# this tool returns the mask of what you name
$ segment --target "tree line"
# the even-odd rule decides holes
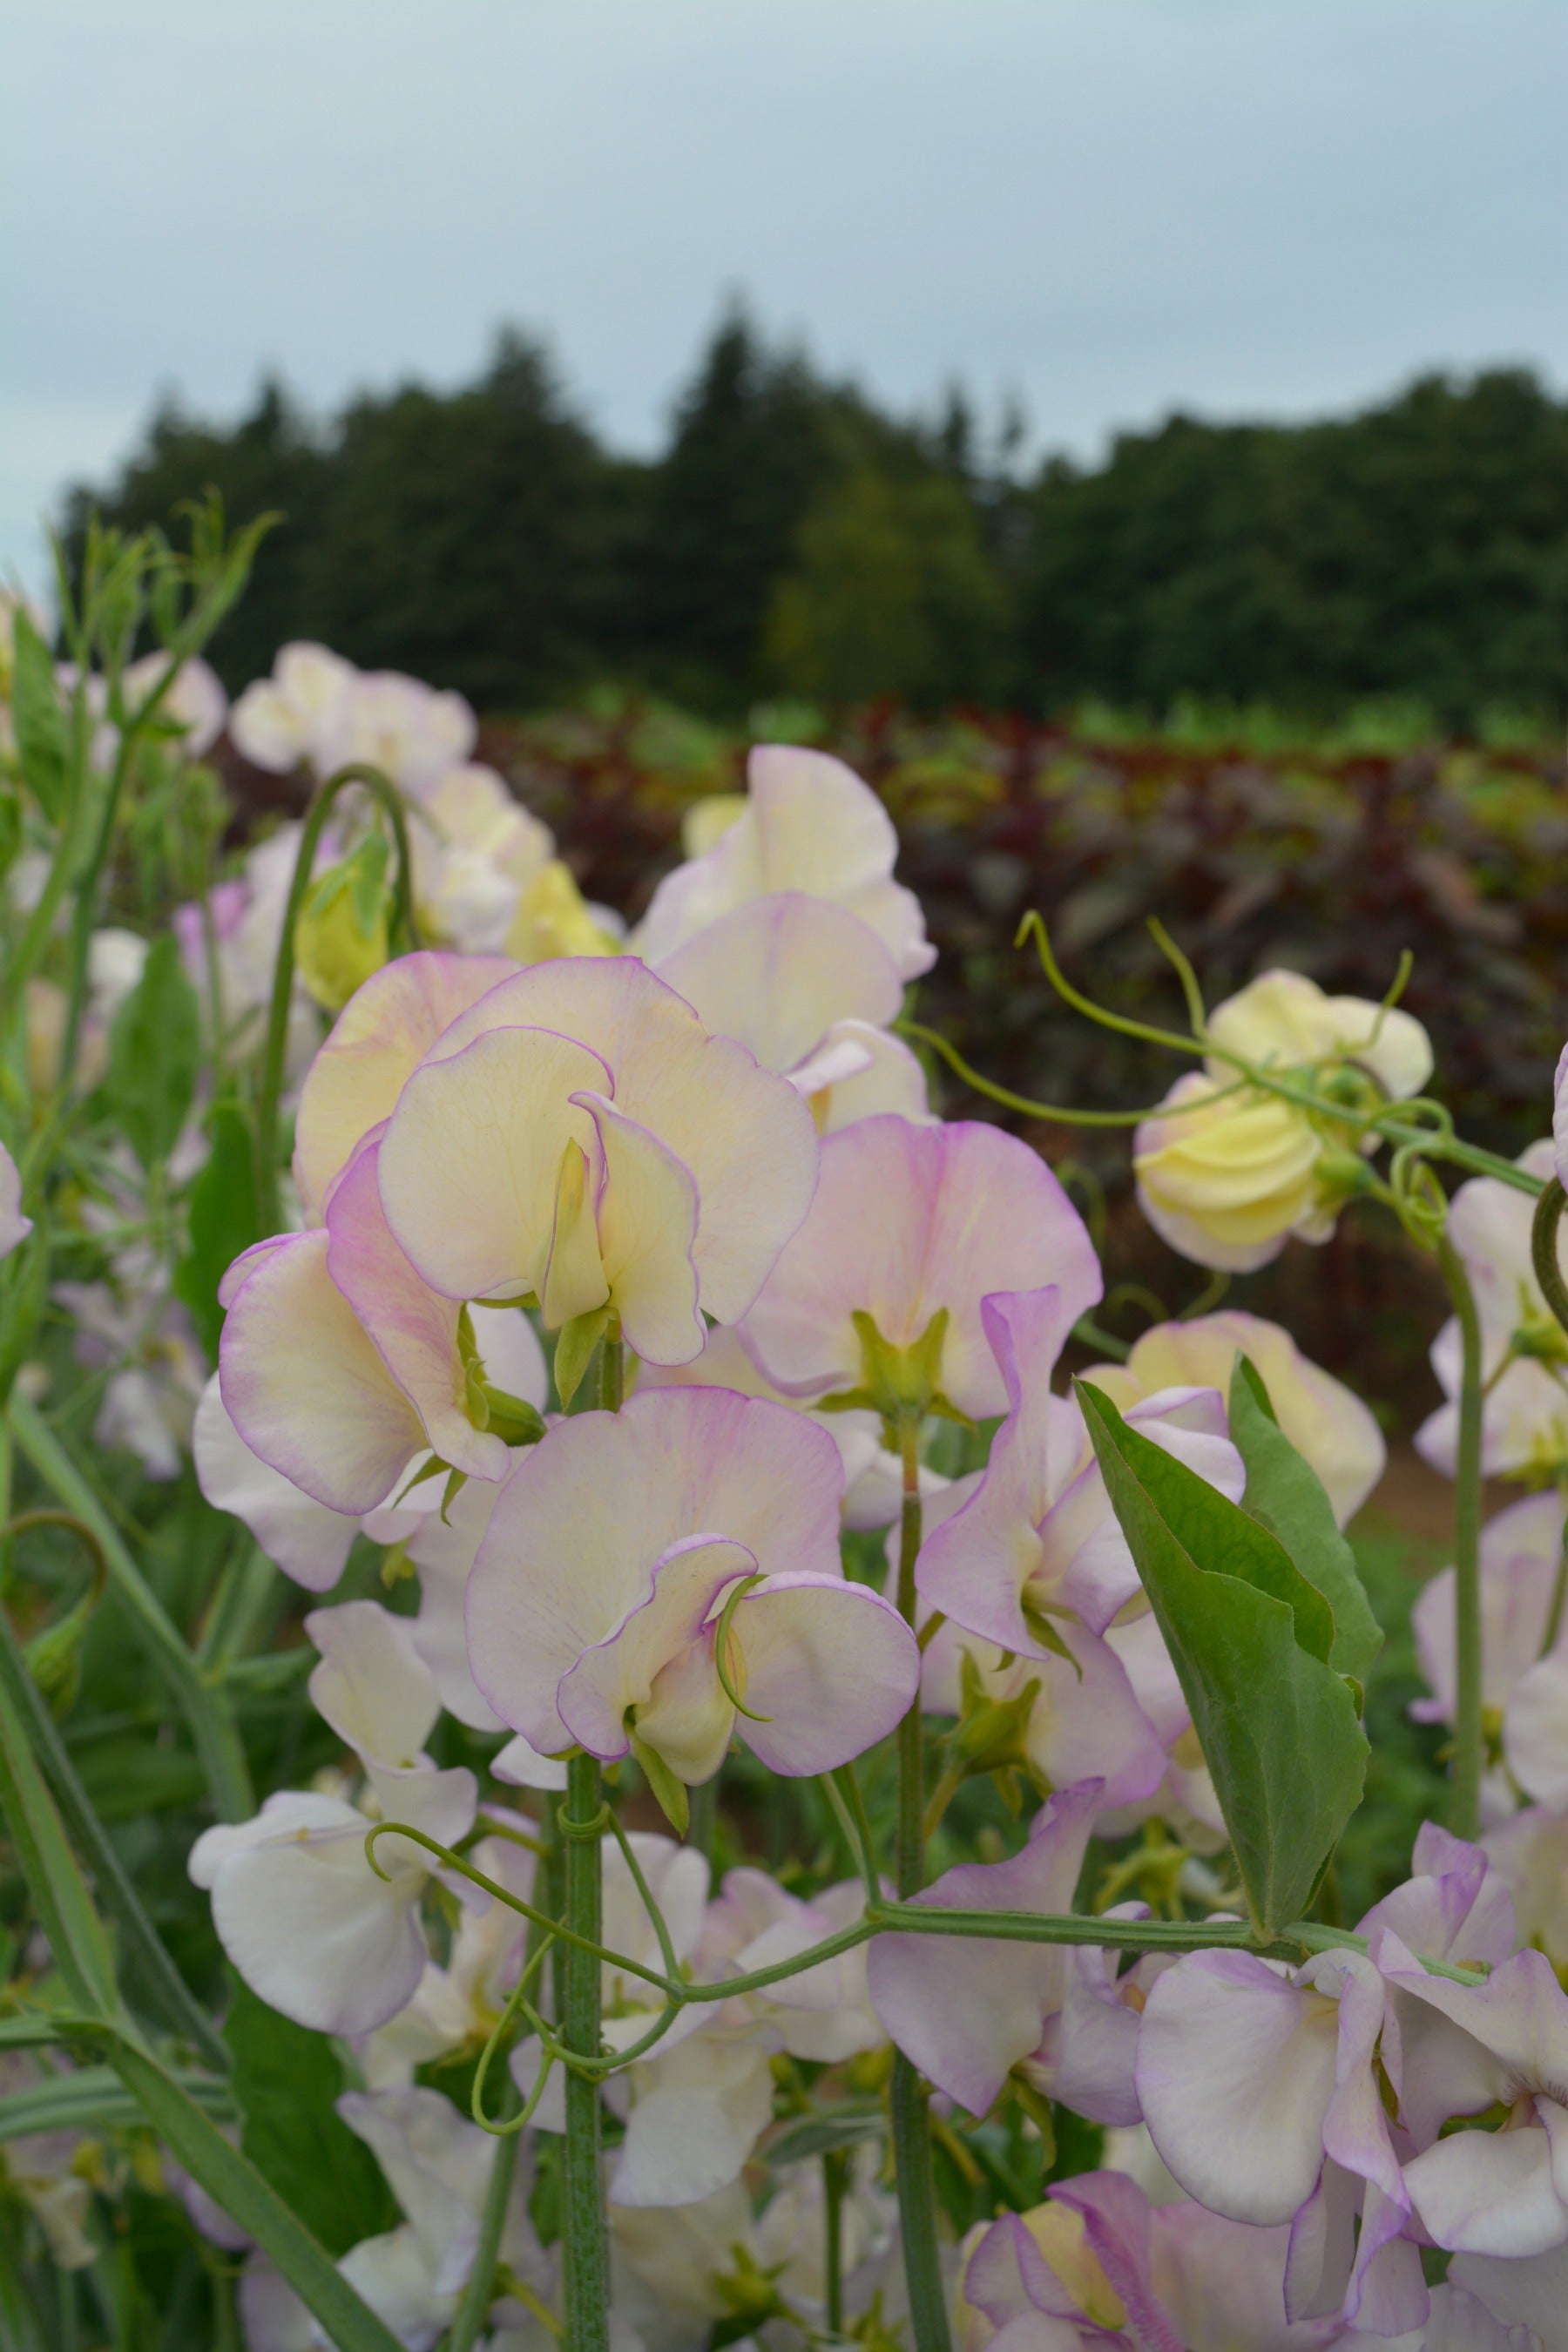
[[[206,424],[167,403],[113,484],[72,492],[63,523],[77,546],[90,506],[121,525],[166,524],[180,501],[216,485],[234,522],[276,509],[250,592],[216,640],[214,658],[231,687],[261,673],[288,637],[318,636],[363,666],[396,667],[462,691],[489,713],[535,709],[608,677],[721,716],[781,694],[830,706],[891,695],[918,709],[967,702],[1050,711],[1092,697],[1158,716],[1183,694],[1257,701],[1313,718],[1370,695],[1416,697],[1459,728],[1494,706],[1556,713],[1568,697],[1568,405],[1522,368],[1426,377],[1359,415],[1303,425],[1206,423],[1184,415],[1116,438],[1102,462],[1022,464],[1017,421],[986,436],[959,391],[934,419],[901,419],[764,336],[738,310],[721,320],[675,407],[667,448],[650,462],[617,455],[592,432],[540,344],[506,331],[477,383],[449,394],[411,384],[355,399],[328,425],[315,425],[275,381],[236,425]]]

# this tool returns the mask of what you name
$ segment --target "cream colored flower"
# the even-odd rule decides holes
[[[1345,1192],[1325,1163],[1354,1146],[1353,1134],[1264,1088],[1240,1084],[1232,1056],[1368,1108],[1380,1098],[1405,1099],[1424,1086],[1432,1067],[1431,1045],[1422,1026],[1408,1014],[1352,997],[1328,997],[1302,974],[1275,970],[1262,975],[1210,1015],[1207,1033],[1215,1046],[1202,1072],[1186,1073],[1134,1137],[1134,1164],[1141,1204],[1155,1230],[1182,1255],[1219,1270],[1249,1272],[1272,1259],[1291,1234],[1314,1243],[1327,1240]]]

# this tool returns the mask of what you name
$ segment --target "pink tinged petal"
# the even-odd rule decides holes
[[[302,1089],[296,1127],[295,1174],[309,1216],[319,1222],[333,1181],[364,1136],[392,1115],[405,1083],[430,1046],[460,1013],[517,968],[509,959],[420,952],[396,960],[371,976],[350,1001],[314,1060]]]
[[[381,1505],[425,1437],[419,1419],[328,1272],[328,1234],[319,1231],[294,1235],[261,1258],[233,1299],[219,1344],[222,1400],[242,1437],[258,1455],[321,1503],[344,1513],[364,1513]]]
[[[1010,1401],[982,1323],[981,1301],[994,1293],[1056,1285],[1068,1325],[1100,1296],[1100,1271],[1086,1230],[1049,1169],[1028,1148],[992,1126],[962,1122],[931,1128],[883,1116],[863,1120],[824,1140],[818,1189],[806,1221],[784,1250],[746,1322],[747,1345],[769,1378],[786,1393],[806,1396],[858,1381],[861,1354],[851,1315],[868,1311],[889,1343],[905,1347],[920,1338],[940,1309],[949,1314],[940,1372],[942,1391],[960,1410],[977,1417],[1006,1410]]]
[[[226,1311],[233,1306],[245,1283],[275,1255],[292,1246],[299,1237],[291,1233],[282,1233],[269,1237],[253,1244],[233,1260],[219,1280],[216,1293],[218,1303]]]
[[[1450,2074],[1449,2104],[1438,2113],[1436,2102],[1442,2082],[1435,2084],[1430,2104],[1423,2100],[1412,2080],[1411,2034],[1406,2027],[1405,2105],[1418,2140],[1448,2116],[1480,2111],[1497,2098],[1531,2089],[1555,2090],[1568,2081],[1568,2003],[1549,1960],[1537,1950],[1522,1950],[1497,1968],[1482,1986],[1471,1986],[1426,1974],[1394,1935],[1384,1929],[1373,1941],[1370,1958],[1396,1989],[1436,2012],[1471,2041],[1477,2053],[1468,2080]]]
[[[942,1936],[888,1934],[870,1946],[867,1973],[872,2007],[889,2035],[930,2080],[975,2116],[986,2113],[1013,2066],[1038,2048],[1045,2021],[1058,2012],[1065,1996],[1067,1963],[1063,1948]],[[1033,1822],[1027,1843],[1018,1854],[998,1864],[959,1864],[914,1898],[918,1904],[952,1907],[1063,1913],[1069,1909],[1100,1797],[1098,1782],[1052,1797]]]
[[[1355,2256],[1344,2304],[1344,2315],[1362,2335],[1388,2338],[1418,2329],[1428,2315],[1429,2301],[1418,2244],[1402,2233],[1409,2221],[1409,2198],[1403,2190],[1397,2199],[1386,2196],[1376,2186],[1367,2187]]]
[[[1554,2184],[1551,2146],[1547,2132],[1538,2125],[1496,2132],[1461,2131],[1439,2141],[1405,2166],[1405,2185],[1425,2227],[1436,2243],[1451,2251],[1518,2258],[1544,2252],[1568,2239],[1568,2209]]]
[[[1088,2245],[1126,2312],[1126,2332],[1142,2352],[1185,2352],[1185,2341],[1176,2332],[1151,2283],[1151,2211],[1142,2191],[1124,2175],[1100,2171],[1074,2178],[1052,2189],[1051,2200],[1082,2215]]]
[[[456,1024],[437,1049],[444,1058],[501,1023],[534,1024],[584,1042],[614,1076],[578,1082],[612,1098],[620,1114],[647,1128],[692,1174],[701,1212],[694,1253],[704,1310],[721,1323],[736,1322],[751,1304],[783,1245],[799,1225],[810,1203],[816,1177],[817,1137],[810,1111],[786,1080],[759,1067],[742,1045],[709,1034],[685,1001],[634,958],[561,959],[531,968],[504,984]]]
[[[514,1736],[490,1760],[489,1769],[493,1777],[512,1785],[541,1790],[564,1790],[568,1782],[567,1763],[542,1756],[520,1734]]]
[[[863,1752],[891,1730],[914,1701],[920,1680],[920,1655],[914,1635],[890,1603],[867,1587],[826,1575],[798,1571],[783,1573],[738,1601],[731,1622],[735,1646],[743,1663],[745,1704],[765,1720],[744,1718],[739,1727],[747,1745],[769,1769],[789,1777],[831,1770]]]
[[[1049,1654],[1029,1630],[1021,1605],[1024,1590],[1040,1569],[1042,1550],[1038,1527],[1051,1507],[1053,1469],[1061,1475],[1058,1403],[1050,1391],[1051,1376],[1077,1315],[1071,1302],[1057,1285],[989,1297],[980,1301],[981,1322],[1005,1385],[1009,1411],[994,1441],[988,1465],[970,1500],[928,1533],[916,1563],[916,1584],[922,1600],[967,1629],[1032,1658]]]
[[[1414,1848],[1412,1878],[1374,1906],[1358,1924],[1358,1933],[1370,1937],[1379,1928],[1391,1928],[1405,1947],[1432,1958],[1494,1968],[1512,1955],[1517,1940],[1513,1899],[1500,1872],[1492,1866],[1484,1849],[1457,1838],[1438,1824],[1426,1822],[1418,1832]]]
[[[654,1565],[647,1592],[607,1637],[584,1652],[559,1684],[555,1706],[574,1741],[605,1761],[616,1761],[631,1752],[626,1714],[647,1706],[663,1668],[700,1648],[701,1680],[718,1685],[703,1629],[717,1598],[738,1580],[756,1573],[755,1557],[739,1543],[696,1535],[675,1545]]]
[[[861,1056],[861,1066],[834,1078],[826,1092],[826,1110],[819,1098],[813,1108],[824,1133],[833,1133],[867,1118],[892,1113],[917,1124],[938,1124],[929,1102],[925,1071],[917,1055],[899,1038],[855,1020],[836,1023],[824,1040],[820,1059],[856,1049]],[[816,1088],[807,1084],[805,1067],[797,1067],[790,1076],[803,1093],[813,1094]]]
[[[1285,2308],[1292,2323],[1340,2315],[1353,2266],[1362,2183],[1330,2161],[1324,2165],[1316,2187],[1289,2225],[1284,2268]]]
[[[1079,2314],[1079,2305],[1048,2262],[1021,2215],[1005,2212],[978,2240],[963,2275],[963,2301],[984,2314],[996,2327],[1005,2330],[1037,2318],[1067,2320]],[[1015,2337],[1020,2347],[1047,2346],[1054,2352],[1055,2338],[1048,2333]],[[1082,2341],[1076,2327],[1063,2334],[1059,2341],[1078,2352]]]
[[[1041,1685],[1027,1727],[1026,1743],[1030,1761],[1054,1788],[1097,1778],[1102,1782],[1101,1806],[1110,1810],[1152,1795],[1163,1779],[1167,1760],[1162,1741],[1137,1702],[1124,1667],[1110,1646],[1079,1626],[1067,1626],[1061,1635],[1072,1661],[1057,1656],[1032,1659],[1014,1675],[1018,1686],[1037,1675]]]
[[[1209,2209],[1237,2221],[1266,2225],[1287,2222],[1311,2194],[1321,2168],[1323,2120],[1335,2088],[1338,2003],[1248,1955],[1214,1950],[1184,1958],[1154,1984],[1145,2008],[1134,2080],[1145,2121],[1163,2162],[1182,2187]]]
[[[426,1062],[406,1083],[380,1147],[379,1187],[389,1227],[413,1265],[432,1287],[457,1300],[522,1297],[541,1288],[553,1226],[558,1177],[568,1142],[590,1155],[595,1149],[593,1119],[569,1098],[584,1090],[614,1092],[610,1072],[597,1055],[574,1040],[539,1028],[489,1029],[458,1054]]]
[[[1117,1969],[1121,1955],[1094,1948],[1073,1950],[1068,1960],[1050,2087],[1053,2096],[1089,2119],[1111,2127],[1129,2127],[1143,2120],[1133,2077],[1142,2012],[1119,1996]],[[1113,1916],[1147,1916],[1146,1906],[1121,1906]]]
[[[1455,2282],[1458,2263],[1449,2272],[1449,2281],[1430,2293],[1430,2316],[1418,2352],[1537,2352],[1547,2338],[1524,2323],[1512,2326]],[[1510,2286],[1522,2287],[1521,2274],[1527,2272],[1533,2277],[1554,2259],[1548,2255],[1525,2263],[1507,2265]],[[1545,2298],[1551,2315],[1547,2325],[1554,2325],[1562,2310],[1562,2287]],[[1479,2269],[1489,2268],[1483,2257],[1459,2258]],[[1505,2305],[1509,2301],[1509,2287],[1501,2289]],[[1497,2291],[1489,2286],[1488,2292],[1497,2300]],[[1533,2284],[1522,2292],[1534,2292]]]
[[[1282,2283],[1289,2234],[1283,2227],[1259,2228],[1236,2223],[1191,2203],[1159,2206],[1151,2216],[1151,2278],[1182,2345],[1240,2352],[1308,2352],[1341,2342],[1339,2321],[1291,2325],[1286,2318]]]
[[[689,1362],[701,1353],[707,1328],[698,1309],[698,1277],[693,1257],[699,1223],[698,1193],[690,1172],[647,1129],[623,1116],[603,1097],[585,1093],[573,1098],[594,1118],[605,1171],[597,1213],[598,1246],[611,1307],[619,1315],[626,1340],[639,1359],[666,1365]]]
[[[705,1783],[721,1769],[737,1723],[735,1711],[715,1671],[711,1633],[682,1649],[661,1667],[654,1679],[648,1702],[637,1714],[637,1736],[660,1756],[677,1778],[689,1787]]]
[[[458,1347],[458,1309],[453,1301],[432,1290],[416,1273],[388,1228],[377,1187],[378,1144],[363,1150],[338,1181],[327,1212],[328,1270],[336,1286],[352,1306],[388,1370],[417,1412],[427,1442],[440,1460],[473,1477],[493,1482],[504,1475],[510,1457],[500,1437],[476,1429],[464,1406],[465,1375]]]
[[[1524,1673],[1509,1701],[1503,1727],[1503,1751],[1511,1773],[1528,1795],[1556,1811],[1568,1806],[1568,1657],[1554,1652]]]
[[[471,1728],[493,1732],[503,1727],[500,1718],[479,1693],[469,1668],[464,1618],[465,1590],[477,1549],[489,1521],[498,1491],[494,1486],[471,1481],[461,1489],[445,1516],[437,1509],[426,1514],[406,1544],[406,1554],[419,1570],[421,1605],[408,1631],[415,1646],[435,1678],[442,1706]]]
[[[1531,1496],[1499,1513],[1483,1530],[1481,1543],[1483,1704],[1502,1712],[1520,1679],[1540,1658],[1563,1547],[1563,1503],[1554,1491]],[[1411,1612],[1423,1675],[1436,1696],[1411,1709],[1417,1720],[1444,1720],[1452,1715],[1454,1685],[1454,1571],[1446,1568],[1424,1586]]]
[[[33,1221],[21,1213],[21,1181],[16,1164],[4,1145],[0,1143],[0,1259],[14,1251],[33,1229]]]
[[[416,1647],[411,1625],[374,1601],[363,1601],[310,1613],[303,1629],[321,1656],[308,1685],[312,1704],[337,1736],[364,1760],[407,1768],[415,1764],[440,1712],[441,1699],[435,1677]]]
[[[1443,2336],[1439,2352],[1539,2352],[1540,2347],[1552,2345],[1568,2304],[1568,2242],[1535,2257],[1515,2260],[1467,2253],[1456,2258],[1449,2270],[1450,2289],[1461,2294],[1468,2311],[1480,2307],[1504,2327],[1510,2326],[1518,2332],[1490,2336],[1479,2331],[1472,2338],[1453,2331]]]
[[[838,1529],[843,1472],[837,1446],[822,1428],[785,1407],[724,1390],[679,1385],[640,1390],[617,1415],[591,1412],[557,1423],[538,1445],[521,1454],[503,1486],[470,1578],[467,1604],[469,1660],[481,1692],[502,1719],[546,1754],[570,1744],[555,1709],[555,1687],[585,1650],[608,1637],[647,1592],[653,1566],[670,1547],[694,1535],[724,1536],[746,1546],[766,1575],[801,1569],[839,1577]]]
[[[850,1016],[884,1029],[901,1010],[902,990],[899,971],[885,943],[859,917],[825,899],[791,890],[752,899],[710,924],[661,961],[658,974],[693,1006],[708,1030],[738,1039],[768,1070],[788,1072],[810,1055],[835,1023]]]
[[[359,1529],[359,1518],[320,1504],[253,1453],[237,1432],[223,1403],[216,1372],[205,1387],[194,1419],[193,1449],[198,1482],[208,1503],[240,1518],[267,1556],[295,1581],[314,1591],[326,1591],[338,1581]]]

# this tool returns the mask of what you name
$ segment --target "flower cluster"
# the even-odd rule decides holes
[[[1506,1164],[1456,1139],[1414,1020],[1273,971],[1209,1013],[1180,955],[1191,1034],[1141,1033],[1197,1064],[1138,1125],[1132,1158],[1146,1215],[1183,1257],[1245,1273],[1370,1197],[1439,1255],[1455,1309],[1432,1354],[1445,1398],[1418,1443],[1456,1487],[1455,1556],[1415,1603],[1423,1722],[1452,1733],[1452,1825],[1427,1820],[1354,1925],[1340,1917],[1334,1850],[1365,1783],[1367,1692],[1381,1641],[1345,1531],[1384,1473],[1377,1418],[1276,1326],[1210,1295],[1123,1342],[1091,1230],[1042,1154],[984,1118],[942,1118],[904,1008],[934,954],[878,797],[838,761],[784,745],[753,751],[745,795],[703,804],[636,929],[583,902],[548,834],[485,766],[461,698],[295,644],[226,717],[246,758],[312,779],[311,806],[226,875],[181,872],[154,939],[67,905],[80,840],[100,834],[106,873],[187,801],[226,712],[191,625],[142,587],[165,649],[132,663],[134,627],[73,612],[63,673],[23,612],[3,632],[18,831],[15,1122],[0,1094],[0,1383],[26,1490],[10,1528],[52,1606],[68,1535],[93,1563],[89,1592],[20,1645],[0,1622],[0,1795],[26,1891],[5,1992],[0,2268],[42,2235],[75,2329],[78,2269],[98,2278],[104,2204],[154,2198],[193,2250],[191,2303],[249,2351],[570,2352],[1268,2352],[1382,2343],[1409,2352],[1550,2352],[1568,2272],[1568,1272],[1558,1247],[1560,1139]],[[179,1851],[198,1906],[175,1964],[111,1823],[114,1743],[145,1694],[72,1715],[83,1672],[112,1681],[117,1634],[142,1644],[189,1726],[159,1751],[209,1808]],[[155,1481],[101,1498],[70,1446],[87,1430]],[[229,574],[193,557],[191,616],[220,611]],[[1479,1528],[1482,1473],[1529,1489]]]

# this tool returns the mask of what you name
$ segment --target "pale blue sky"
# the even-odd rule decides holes
[[[233,415],[271,365],[323,411],[357,385],[471,374],[503,319],[545,332],[595,423],[624,446],[650,448],[726,287],[744,288],[763,319],[902,405],[930,404],[955,372],[985,401],[1021,395],[1037,443],[1092,452],[1117,425],[1148,422],[1176,403],[1213,415],[1320,413],[1384,393],[1421,366],[1523,359],[1568,383],[1568,8],[1562,0],[0,0],[1,560],[38,576],[37,517],[69,477],[98,474],[129,445],[161,386],[208,414]]]

